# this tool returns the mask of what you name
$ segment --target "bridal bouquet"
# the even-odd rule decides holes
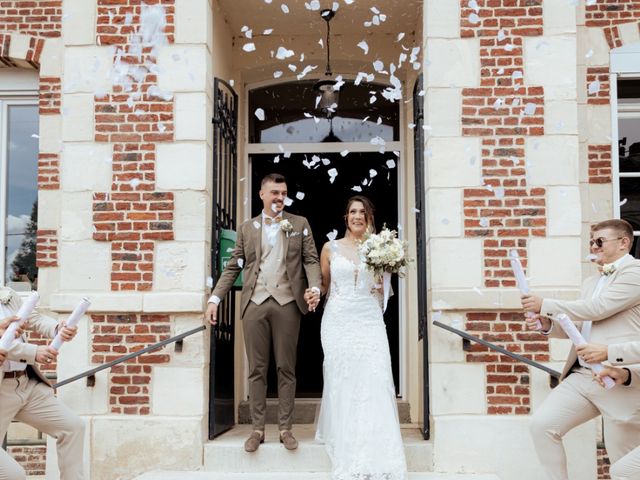
[[[408,264],[409,260],[407,251],[408,247],[407,242],[398,240],[396,230],[390,230],[385,226],[378,234],[369,234],[360,246],[359,251],[362,260],[366,265],[369,270],[373,271],[376,276],[381,276],[385,273],[403,273],[403,268]]]

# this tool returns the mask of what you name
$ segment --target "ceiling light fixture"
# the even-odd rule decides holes
[[[337,107],[339,98],[339,90],[336,86],[338,82],[332,79],[319,80],[314,86],[320,97],[317,107],[330,118],[331,118]],[[326,47],[327,51],[327,63],[325,73],[325,77],[332,77],[333,73],[331,68],[330,59],[330,22],[334,17],[336,12],[331,9],[326,9],[321,11],[321,18],[326,21],[327,27]]]

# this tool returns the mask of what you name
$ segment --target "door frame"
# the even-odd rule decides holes
[[[239,144],[239,170],[245,172],[245,189],[247,201],[244,205],[244,218],[248,219],[251,215],[251,199],[254,186],[251,181],[252,166],[250,160],[250,154],[272,154],[277,155],[282,153],[279,147],[291,153],[338,153],[346,149],[352,152],[379,152],[379,146],[366,142],[316,143],[269,143],[263,144],[249,143],[248,139],[249,101],[249,92],[253,89],[297,81],[295,77],[284,78],[248,83],[244,85],[239,106],[239,129],[242,133],[242,140]],[[407,161],[406,150],[406,143],[407,133],[404,127],[406,113],[405,100],[401,100],[399,104],[400,137],[398,141],[385,142],[386,152],[400,152],[397,158],[398,220],[403,229],[398,234],[401,239],[406,239],[408,215],[406,206],[408,199],[407,188],[405,176],[407,168],[403,162]],[[399,375],[398,398],[405,400],[407,396],[407,363],[408,343],[407,332],[408,325],[407,316],[408,311],[407,296],[407,278],[398,278],[399,313],[399,326],[398,330],[399,342]],[[248,378],[243,374],[243,390],[241,397],[246,400],[248,393]],[[248,368],[248,361],[242,344],[244,363],[242,371],[246,372]],[[354,80],[357,76],[343,74],[343,80]]]

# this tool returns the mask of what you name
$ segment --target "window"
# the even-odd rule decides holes
[[[29,78],[25,89],[25,81],[11,85],[17,88],[12,91],[0,91],[0,216],[3,220],[0,224],[0,266],[2,270],[0,285],[7,285],[19,291],[26,291],[36,288],[37,273],[35,249],[36,245],[38,186],[37,180],[39,140],[39,116],[37,96],[32,93],[33,81]]]

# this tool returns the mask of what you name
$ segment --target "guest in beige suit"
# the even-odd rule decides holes
[[[536,313],[542,324],[542,334],[567,338],[559,327],[554,328],[552,321],[562,312],[570,317],[588,342],[608,345],[627,340],[640,340],[640,261],[634,259],[629,253],[633,240],[633,229],[626,221],[613,219],[599,223],[592,228],[590,246],[602,274],[585,279],[580,300],[563,301],[528,295],[522,296],[522,305],[526,311]],[[604,419],[605,441],[610,460],[614,463],[636,447],[640,438],[640,417],[636,395],[640,386],[640,376],[638,367],[630,367],[626,384],[608,391],[594,383],[588,364],[577,357],[576,350],[572,348],[561,377],[562,381],[532,415],[531,430],[537,454],[551,480],[568,480],[566,457],[562,439],[569,430],[601,414]],[[529,329],[535,329],[535,318],[527,321]]]
[[[4,438],[12,420],[17,420],[27,424],[55,438],[56,441],[61,480],[81,480],[85,479],[83,465],[84,433],[84,422],[56,398],[48,381],[38,368],[35,363],[50,363],[56,359],[57,351],[47,346],[38,346],[24,342],[24,337],[18,337],[7,351],[7,359],[3,364],[0,371],[0,438]],[[66,327],[63,321],[59,323],[52,318],[33,312],[25,326],[46,337],[53,338],[59,329],[64,340],[69,342],[75,335],[78,329]],[[0,480],[22,480],[26,478],[24,470],[4,449],[0,449]],[[22,302],[16,292],[6,287],[0,289],[0,317],[8,317],[18,312]]]
[[[241,298],[241,311],[245,344],[249,365],[249,391],[253,431],[245,443],[246,452],[255,452],[264,440],[268,361],[272,342],[277,366],[278,382],[280,440],[289,451],[297,448],[298,443],[291,431],[292,427],[296,382],[295,373],[298,335],[301,315],[316,307],[320,298],[321,277],[318,256],[309,224],[306,218],[284,212],[284,202],[287,196],[287,186],[284,176],[271,173],[262,180],[260,194],[263,204],[262,213],[238,226],[236,247],[209,300],[205,316],[212,325],[217,324],[217,305],[230,289],[239,273],[244,270]]]
[[[577,348],[578,355],[584,360],[591,363],[608,361],[611,365],[605,366],[603,371],[596,377],[603,387],[602,378],[608,375],[615,380],[617,384],[622,385],[629,383],[631,375],[630,369],[616,366],[621,365],[640,364],[640,341],[635,341],[608,345],[590,344],[583,345]],[[612,480],[640,480],[640,446],[638,446],[613,464],[609,472]],[[636,445],[640,445],[639,438]]]

